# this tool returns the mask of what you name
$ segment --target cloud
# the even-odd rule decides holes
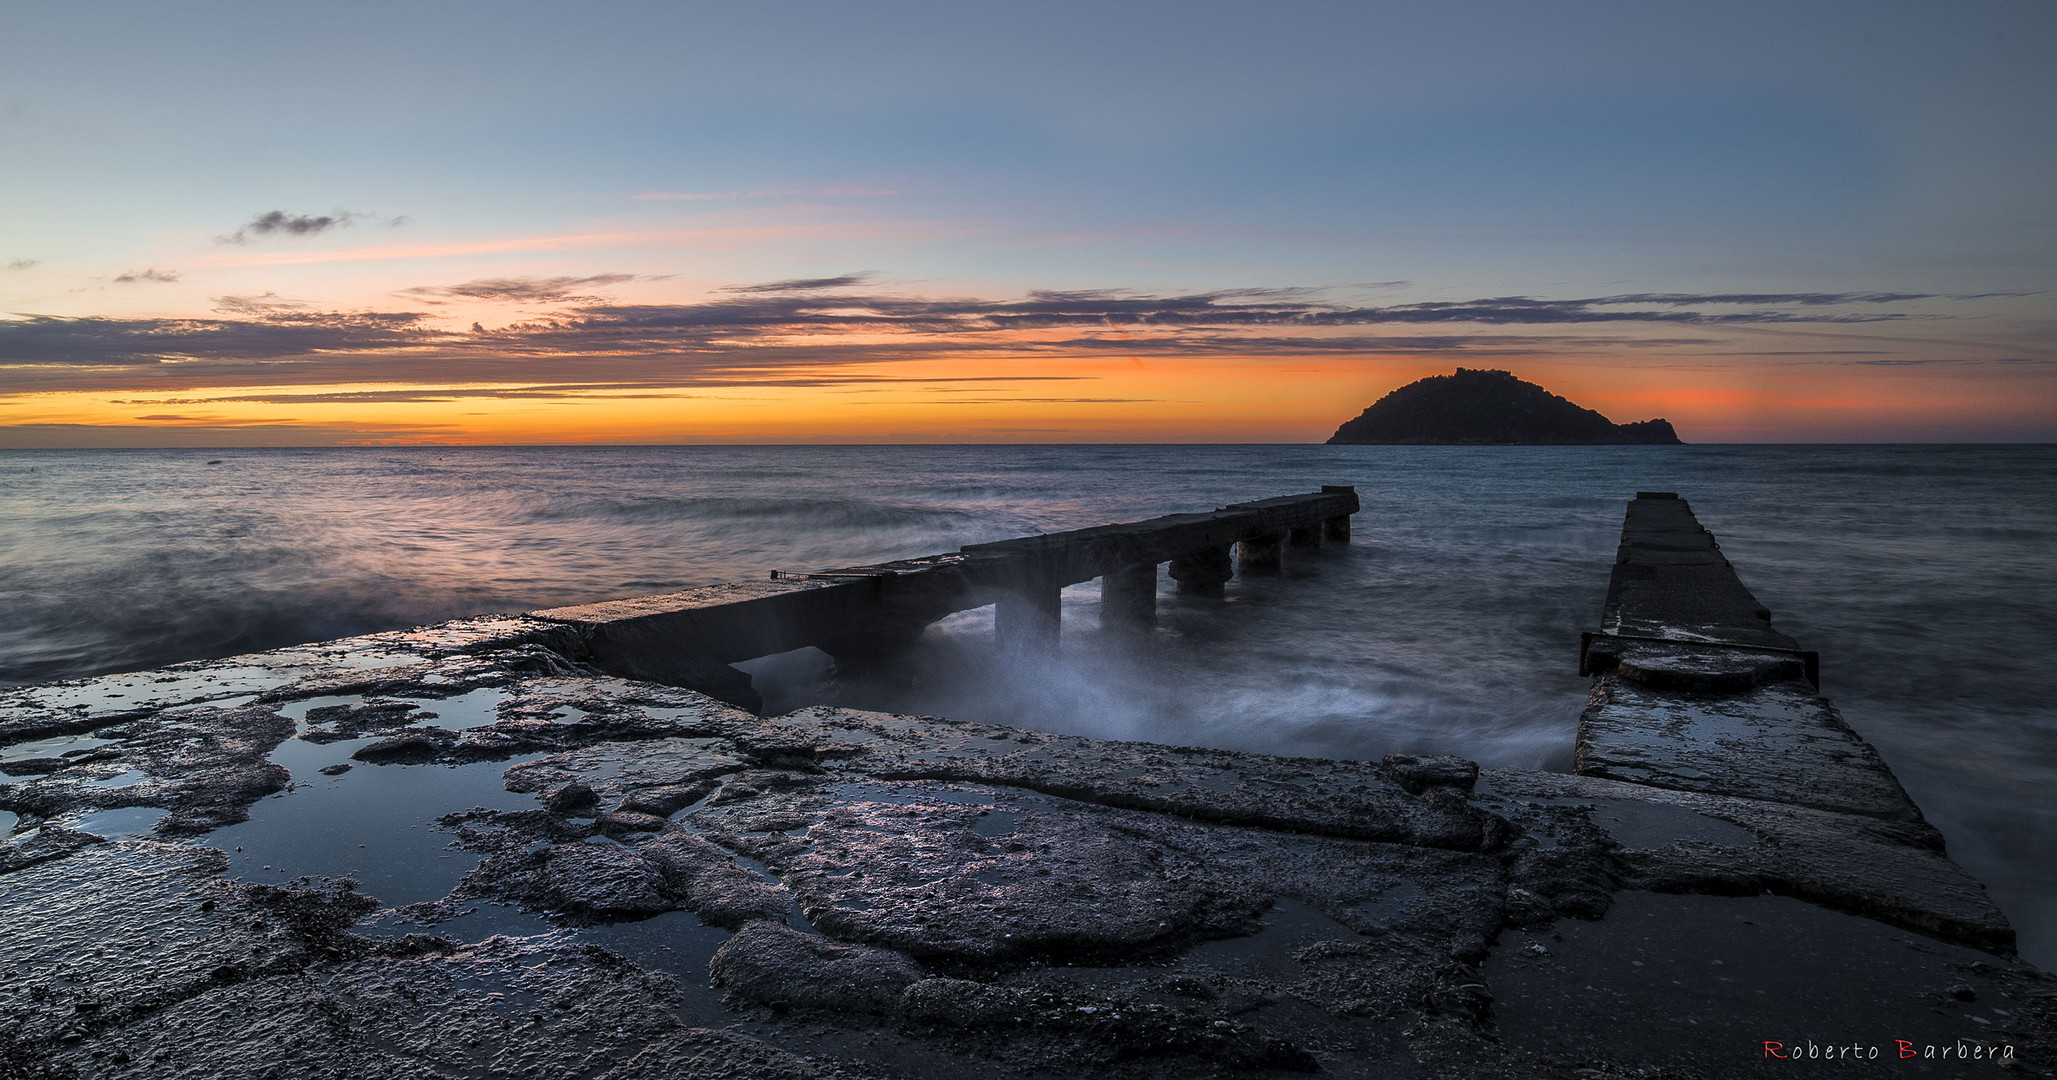
[[[1681,306],[1692,305],[1799,305],[1816,306],[1861,303],[1888,303],[1936,298],[1933,294],[1871,292],[1846,293],[1682,294],[1658,293],[1626,294],[1582,302],[1598,305],[1652,304]]]
[[[321,425],[284,417],[257,423],[242,423],[217,420],[189,422],[156,422],[126,426],[65,423],[0,424],[0,448],[106,447],[111,446],[159,447],[167,445],[201,447],[414,443],[449,438],[455,431],[447,425],[363,422],[342,426]]]
[[[643,276],[621,273],[576,277],[518,277],[481,279],[451,286],[422,286],[401,290],[401,295],[429,298],[456,298],[497,302],[543,303],[600,302],[605,298],[578,292],[582,290],[640,280],[664,280],[665,276]]]
[[[6,264],[6,268],[10,270],[25,270],[40,264],[39,260],[23,258],[11,260]]]
[[[751,294],[801,292],[852,287],[866,284],[877,275],[873,272],[868,271],[823,278],[801,279],[790,279],[750,285],[728,287],[727,292]]]
[[[985,397],[981,398],[957,398],[937,399],[915,402],[915,404],[954,406],[997,404],[1055,404],[1118,403],[1155,403],[1165,400],[1156,398],[1112,397]]]
[[[1342,324],[1411,323],[1476,323],[1493,325],[1622,322],[1666,322],[1700,324],[1793,323],[1857,323],[1891,321],[1917,317],[1906,312],[1866,311],[1833,314],[1778,310],[1782,308],[1884,304],[1937,298],[1932,294],[1851,293],[1838,294],[1798,293],[1790,294],[1631,294],[1583,299],[1551,300],[1517,296],[1458,302],[1434,302],[1311,313],[1310,317]],[[1754,307],[1753,311],[1707,311],[1688,308],[1723,308],[1743,305]]]
[[[357,221],[379,216],[374,214],[341,210],[319,215],[291,214],[282,210],[271,210],[259,214],[231,234],[217,238],[218,243],[245,244],[255,238],[281,235],[295,237],[313,236],[337,228],[345,228]],[[391,217],[387,221],[388,227],[396,227],[407,221],[405,215]]]
[[[179,398],[113,399],[113,404],[181,406],[232,403],[297,404],[314,403],[419,403],[481,398],[569,398],[603,394],[612,399],[660,399],[693,397],[697,395],[673,392],[651,392],[647,384],[632,382],[589,383],[565,382],[524,386],[420,386],[398,389],[298,393],[273,391]],[[1093,381],[1087,376],[1017,376],[929,377],[876,376],[855,373],[846,375],[792,378],[773,376],[752,380],[752,386],[818,387],[856,385],[868,387],[864,392],[886,392],[912,384],[932,392],[990,393],[994,386],[1023,382],[1068,382]],[[977,385],[961,389],[939,390],[937,384],[961,382]],[[1014,400],[1117,400],[1115,399],[1009,399]]]
[[[303,302],[281,298],[276,292],[268,292],[254,296],[225,295],[213,298],[216,312],[226,315],[261,318],[293,311],[307,309],[310,305]]]
[[[177,270],[167,271],[158,271],[154,267],[141,272],[131,271],[114,277],[113,282],[120,284],[143,283],[172,283],[180,280],[180,274]]]
[[[434,336],[420,325],[427,316],[417,313],[336,313],[277,311],[257,318],[179,319],[68,318],[33,316],[0,321],[0,367],[16,366],[11,378],[0,378],[0,388],[20,381],[20,367],[83,369],[131,369],[181,365],[225,375],[240,373],[246,377],[268,367],[328,368],[331,377],[358,358],[404,350]]]
[[[495,327],[448,328],[425,311],[320,311],[273,294],[216,297],[216,317],[187,319],[22,317],[0,320],[0,392],[69,388],[156,390],[384,383],[410,394],[458,394],[440,387],[513,386],[483,394],[673,391],[708,386],[824,386],[863,383],[863,364],[931,359],[1129,356],[1457,355],[1481,359],[1579,350],[1657,351],[1719,344],[1710,334],[1624,335],[1629,326],[1712,328],[1857,323],[1936,318],[1934,302],[1953,298],[1889,293],[1641,294],[1565,299],[1518,296],[1388,305],[1339,305],[1308,289],[1248,289],[1180,294],[1111,290],[1042,291],[1007,299],[935,297],[853,289],[866,275],[763,283],[691,303],[618,303],[590,297],[581,290],[632,280],[629,274],[489,279],[408,291],[431,304],[454,299],[563,304],[562,309]]]
[[[1720,353],[1725,356],[1753,356],[1776,357],[1811,356],[1849,356],[1884,355],[1884,350],[1866,349],[1815,349],[1811,350],[1774,350],[1732,351]]]

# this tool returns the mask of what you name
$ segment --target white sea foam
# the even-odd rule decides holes
[[[2057,450],[2049,447],[1745,447],[1441,448],[1293,447],[699,447],[0,452],[0,681],[30,681],[142,668],[491,611],[517,610],[949,550],[963,544],[1193,509],[1331,484],[1356,484],[1364,503],[1354,543],[1277,578],[1233,583],[1224,604],[1163,599],[1161,631],[1139,644],[1099,635],[1092,585],[1067,593],[1065,640],[1054,658],[1006,657],[991,648],[990,612],[955,616],[923,638],[913,693],[825,683],[818,653],[750,664],[775,702],[872,695],[878,704],[1100,736],[1351,757],[1441,749],[1500,765],[1563,766],[1587,685],[1575,674],[1578,631],[1596,625],[1626,498],[1641,489],[1684,494],[1782,629],[1823,654],[1824,686],[2020,925],[2027,956],[2057,965],[2057,730],[2040,665],[2057,651],[2057,571],[2046,545],[2057,529]]]

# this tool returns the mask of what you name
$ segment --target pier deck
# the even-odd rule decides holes
[[[1921,815],[1875,750],[1852,732],[1830,700],[1818,692],[1817,656],[1771,626],[1770,613],[1744,586],[1711,533],[1699,525],[1686,501],[1668,493],[1642,493],[1629,505],[1599,634],[1585,635],[1581,660],[1583,673],[1601,675],[1579,725],[1577,773],[1676,789],[1789,803],[1819,809],[1920,823]]]
[[[966,546],[957,552],[804,573],[773,572],[767,579],[532,612],[528,617],[565,627],[576,635],[578,658],[611,673],[695,689],[755,708],[747,677],[725,665],[812,645],[831,655],[845,673],[871,673],[890,667],[927,625],[959,611],[996,604],[996,626],[1004,645],[1044,647],[1059,633],[1059,592],[1068,585],[1103,577],[1103,621],[1113,625],[1144,627],[1154,623],[1159,564],[1167,562],[1181,592],[1218,595],[1235,570],[1231,549],[1240,551],[1246,574],[1276,570],[1281,547],[1317,548],[1324,539],[1346,542],[1359,501],[1352,487],[1325,487],[1318,492],[1237,503],[1208,513],[1190,513]]]

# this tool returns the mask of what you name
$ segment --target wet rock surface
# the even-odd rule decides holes
[[[2015,1046],[2022,1068],[2048,1068],[2053,984],[2006,956],[2005,924],[1920,821],[1578,776],[1487,770],[1448,756],[1342,763],[1106,741],[824,707],[768,720],[687,691],[581,671],[523,619],[489,619],[169,670],[5,692],[0,698],[0,806],[19,816],[0,852],[0,1075],[66,1077],[1048,1077],[1583,1077],[1755,1075],[1768,1034],[1757,1026],[1785,1001],[1814,1000],[1819,1041],[1983,1038]],[[346,810],[353,796],[401,804],[321,819],[334,866],[277,868],[314,848],[256,848],[283,810],[316,796]],[[1826,982],[1725,983],[1644,969],[1698,960],[1769,964],[1804,938]],[[416,900],[360,879],[359,845],[422,860]],[[1723,945],[1663,953],[1666,926]],[[1707,1030],[1665,1037],[1668,1000]],[[1767,1000],[1731,1011],[1723,994],[1762,990]]]

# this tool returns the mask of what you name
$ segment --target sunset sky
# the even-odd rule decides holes
[[[0,447],[485,442],[1319,441],[1387,390],[1458,366],[1505,368],[1621,421],[1666,416],[1688,441],[2048,441],[2057,436],[2057,7],[2048,3],[956,3],[8,4],[0,52]]]

